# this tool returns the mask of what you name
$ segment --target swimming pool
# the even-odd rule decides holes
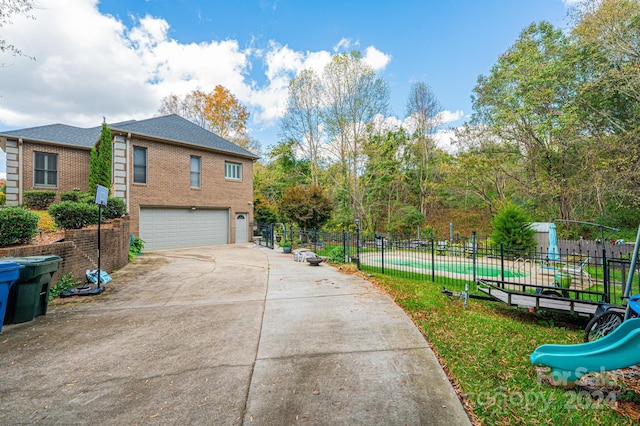
[[[433,270],[443,272],[460,274],[473,275],[473,264],[464,262],[442,263],[435,262],[432,269],[432,263],[415,259],[397,259],[391,258],[385,260],[385,266],[398,266],[422,269],[429,271]],[[476,265],[476,276],[490,278],[502,276],[502,271],[500,267],[483,264],[480,263]],[[527,274],[506,269],[504,269],[504,278],[518,278],[527,276]],[[375,263],[382,264],[380,259],[372,259]]]

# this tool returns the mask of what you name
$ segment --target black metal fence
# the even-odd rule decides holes
[[[414,280],[427,280],[438,283],[452,291],[463,291],[467,285],[471,292],[477,292],[477,282],[481,280],[506,290],[525,293],[540,294],[621,305],[630,266],[629,250],[616,250],[611,242],[581,241],[575,244],[561,244],[557,259],[551,259],[547,252],[541,248],[524,251],[513,251],[500,247],[493,247],[488,244],[488,239],[472,236],[457,236],[453,241],[447,240],[412,238],[396,238],[392,236],[355,232],[329,232],[280,229],[259,226],[260,244],[272,247],[283,239],[293,241],[293,249],[306,248],[333,261],[353,263],[361,270],[391,275]],[[640,293],[637,274],[635,274],[631,294]]]

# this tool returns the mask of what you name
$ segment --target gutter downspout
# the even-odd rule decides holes
[[[24,168],[23,147],[23,139],[19,137],[18,142],[18,199],[19,205],[23,205],[23,188],[24,174],[23,172]]]
[[[131,206],[130,201],[131,183],[132,181],[131,176],[132,172],[131,165],[132,161],[130,161],[130,155],[133,155],[131,151],[131,133],[129,132],[126,139],[126,151],[125,155],[126,163],[126,180],[125,184],[126,188],[126,202],[127,212],[132,213],[130,212]]]

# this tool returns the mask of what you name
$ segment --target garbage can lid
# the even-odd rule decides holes
[[[1,259],[0,260],[0,273],[5,272],[7,272],[15,270],[24,268],[24,265],[11,261],[7,261],[3,258]]]
[[[59,262],[63,259],[58,256],[46,255],[41,256],[37,256],[15,257],[10,257],[2,258],[2,261],[14,262],[19,264],[28,266],[32,265],[34,266],[43,265],[55,262]]]

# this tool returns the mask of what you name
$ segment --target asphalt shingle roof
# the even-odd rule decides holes
[[[113,132],[122,132],[197,146],[246,157],[257,159],[256,155],[181,117],[173,114],[138,121],[134,120],[111,124],[109,126]],[[101,126],[89,128],[82,128],[61,124],[48,125],[10,131],[1,133],[0,137],[17,138],[90,148],[95,145],[100,136]]]

